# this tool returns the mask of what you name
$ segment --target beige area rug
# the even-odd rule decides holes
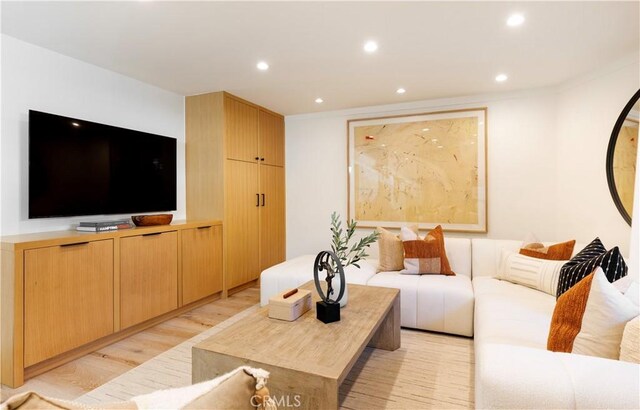
[[[418,409],[473,408],[473,379],[474,359],[472,339],[409,329],[401,329],[402,340],[401,349],[391,352],[367,347],[340,388],[340,401],[342,409]],[[169,350],[80,397],[76,400],[88,404],[94,404],[126,400],[134,396],[162,389],[191,385],[191,349],[194,345],[240,320],[260,307],[255,305]]]

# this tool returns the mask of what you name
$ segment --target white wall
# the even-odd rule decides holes
[[[21,41],[2,34],[2,91],[1,158],[1,196],[3,205],[1,223],[4,235],[69,228],[73,224],[89,217],[38,219],[28,220],[28,110],[33,109],[177,138],[178,156],[178,191],[176,219],[185,218],[184,111],[184,97],[103,69]],[[111,218],[105,216],[88,219]]]
[[[330,215],[335,209],[346,219],[347,189],[347,140],[346,121],[350,119],[425,112],[447,109],[488,107],[488,234],[474,234],[494,238],[524,238],[530,232],[542,239],[557,240],[554,222],[555,215],[554,201],[556,170],[554,151],[555,141],[555,97],[548,89],[519,93],[426,101],[286,117],[287,197],[287,258],[306,253],[313,253],[328,247],[330,238],[329,227]],[[361,230],[359,234],[366,234],[371,230]]]
[[[640,68],[637,55],[629,59],[622,60],[586,77],[576,80],[561,88],[558,94],[557,161],[556,207],[557,235],[561,237],[572,237],[581,242],[589,242],[598,235],[607,248],[618,245],[625,256],[629,254],[630,227],[623,219],[614,204],[609,191],[606,176],[606,153],[609,140],[616,120],[627,103],[640,86]]]
[[[337,211],[346,219],[347,189],[347,140],[346,121],[350,119],[425,112],[448,109],[488,106],[488,234],[463,234],[493,238],[523,239],[531,232],[541,240],[556,241],[575,239],[580,243],[588,242],[599,235],[607,247],[618,245],[625,256],[629,254],[630,228],[619,214],[611,198],[606,181],[605,158],[608,141],[614,124],[621,110],[639,86],[638,69],[638,55],[634,54],[589,75],[560,86],[525,92],[415,102],[305,115],[287,116],[286,121],[287,188],[287,258],[315,252],[329,247],[329,219],[332,211]],[[360,236],[371,231],[362,229]]]

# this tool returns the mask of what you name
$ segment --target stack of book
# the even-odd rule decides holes
[[[121,219],[117,220],[106,221],[92,222],[80,222],[79,226],[76,228],[78,231],[95,232],[101,232],[122,229],[127,229],[132,228],[132,226],[128,219]]]

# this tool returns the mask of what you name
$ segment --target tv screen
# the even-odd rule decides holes
[[[176,139],[37,111],[29,110],[29,218],[59,217],[68,216],[154,212],[176,210]]]

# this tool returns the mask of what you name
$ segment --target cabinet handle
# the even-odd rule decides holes
[[[266,159],[264,158],[260,158],[260,161],[264,161]]]
[[[255,157],[255,159],[257,162],[260,158],[261,157]]]
[[[151,236],[161,235],[163,233],[161,232],[157,232],[155,233],[149,233],[141,235],[144,237]]]
[[[79,242],[75,243],[65,244],[60,245],[60,247],[69,247],[76,246],[85,245],[89,243],[90,242],[86,241],[84,242]]]
[[[257,192],[256,194],[256,207],[259,207],[260,205],[260,196]]]
[[[208,229],[212,227],[213,226],[209,225],[207,226],[202,226],[196,228],[198,229]]]
[[[265,204],[265,195],[264,193],[260,195],[262,195],[262,205],[264,208]]]

